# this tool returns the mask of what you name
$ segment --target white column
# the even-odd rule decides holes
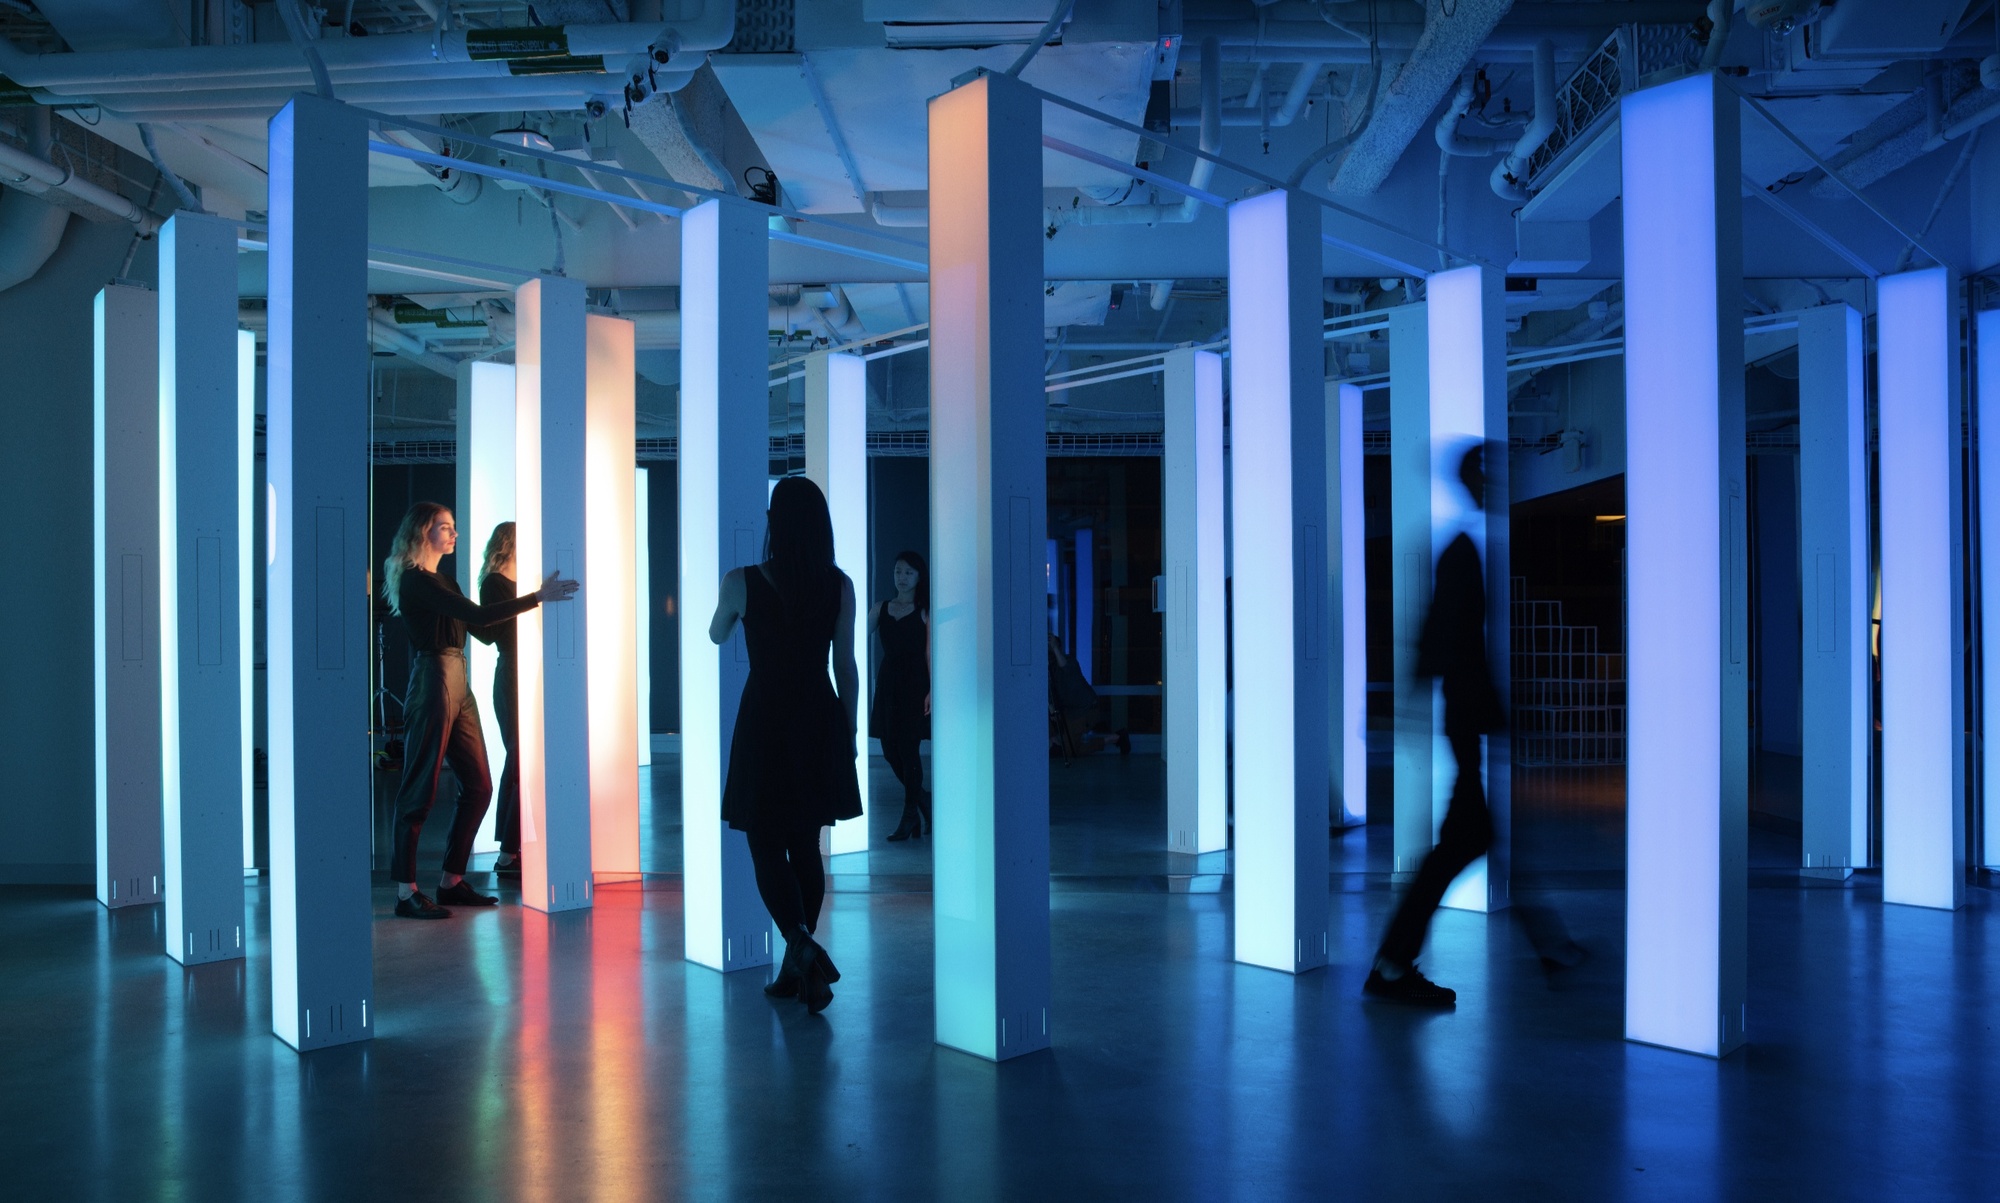
[[[456,517],[461,533],[456,559],[461,590],[476,602],[486,543],[497,524],[515,520],[515,409],[516,375],[514,365],[467,361],[459,364],[457,380],[457,438]],[[470,688],[480,710],[482,728],[496,790],[505,750],[492,687],[498,660],[497,649],[477,639],[468,640],[467,663]],[[496,832],[497,806],[490,807],[475,838],[474,852],[491,853],[500,849]],[[516,562],[517,587],[525,592],[539,587],[539,582],[521,579]]]
[[[273,1028],[278,1037],[302,1051],[373,1036],[368,742],[369,638],[367,407],[368,374],[366,289],[367,133],[362,115],[330,100],[299,94],[270,123],[270,200],[267,476],[275,502],[275,550],[267,591]]]
[[[1800,416],[1800,568],[1803,645],[1802,688],[1803,804],[1802,865],[1805,874],[1843,879],[1868,862],[1870,814],[1871,691],[1869,645],[1869,538],[1861,314],[1846,305],[1829,305],[1802,312],[1798,329]]]
[[[1168,846],[1172,852],[1195,854],[1224,851],[1228,846],[1225,677],[1228,634],[1224,601],[1223,365],[1215,352],[1182,349],[1170,352],[1165,359],[1162,477],[1162,559],[1165,581],[1164,738],[1167,778]]]
[[[178,212],[159,234],[159,495],[161,604],[162,810],[165,843],[165,950],[183,965],[244,957],[243,815],[250,792],[248,628],[253,616],[245,602],[251,546],[248,467],[255,420],[238,385],[237,254],[235,226],[221,219]]]
[[[1302,193],[1287,189],[1236,202],[1229,208],[1229,268],[1233,587],[1232,640],[1235,676],[1235,954],[1238,961],[1295,973],[1323,967],[1329,959],[1330,634],[1320,206]]]
[[[94,308],[93,492],[94,580],[96,894],[107,908],[154,903],[161,899],[164,858],[161,808],[162,773],[159,602],[158,300],[153,291],[114,284],[97,293]]]
[[[1739,129],[1739,100],[1708,73],[1628,94],[1622,108],[1626,323],[1628,579],[1628,842],[1626,1038],[1712,1056],[1726,1055],[1744,1041],[1747,790],[1746,591]]]
[[[1436,273],[1428,281],[1425,308],[1429,325],[1431,538],[1432,565],[1459,533],[1469,534],[1480,553],[1484,574],[1489,672],[1502,707],[1511,702],[1509,508],[1504,280],[1496,269],[1474,266]],[[1503,729],[1483,739],[1484,790],[1493,825],[1492,849],[1462,873],[1446,893],[1443,906],[1485,912],[1510,905],[1511,736]],[[1435,712],[1433,782],[1440,823],[1458,770],[1444,735],[1441,705]],[[1483,509],[1477,508],[1460,480],[1459,465],[1466,450],[1476,442],[1490,445],[1482,460],[1487,486]]]
[[[257,338],[253,330],[237,330],[236,392],[242,429],[250,433],[240,441],[238,468],[241,552],[238,607],[244,618],[238,625],[241,661],[244,666],[239,704],[247,732],[241,742],[244,786],[241,802],[241,862],[245,877],[256,875],[254,773],[255,639],[256,613],[253,576],[266,549],[256,544],[256,507],[262,503],[255,490],[256,359]]]
[[[1981,584],[1983,675],[1987,696],[1982,707],[1985,755],[1981,767],[2000,759],[2000,309],[1989,309],[1975,315],[1977,378],[1978,430],[1992,433],[1980,440]],[[1986,867],[2000,869],[2000,774],[1988,773],[1985,785],[1984,837],[1980,860]],[[2000,177],[2000,154],[1995,154],[1995,175]],[[1993,229],[1988,236],[2000,241],[2000,229]],[[2000,227],[1990,216],[1987,225]]]
[[[929,101],[929,149],[931,288],[931,516],[936,1039],[942,1044],[997,1061],[1048,1047],[1051,976],[1048,861],[1047,626],[1044,609],[1046,520],[1045,397],[1042,385],[1041,102],[1033,92],[1006,76],[984,75]]]
[[[1430,329],[1426,309],[1406,305],[1390,313],[1390,431],[1393,679],[1394,699],[1393,736],[1393,871],[1401,881],[1414,874],[1434,844],[1440,815],[1434,778],[1436,683],[1416,678],[1416,648],[1430,600],[1435,557],[1432,548],[1432,470]]]
[[[634,507],[636,518],[636,564],[635,589],[637,657],[635,728],[639,766],[646,767],[652,764],[651,731],[652,680],[651,671],[651,603],[652,598],[650,544],[650,487],[649,470],[635,466]]]
[[[862,852],[868,849],[869,743],[866,720],[872,695],[866,612],[869,584],[867,528],[868,492],[866,449],[866,364],[859,356],[823,351],[807,357],[804,368],[806,474],[826,495],[832,519],[836,561],[854,581],[857,609],[853,648],[859,674],[859,697],[856,769],[864,815],[834,824],[823,844],[831,854]]]
[[[682,380],[679,439],[680,617],[685,946],[687,959],[723,972],[766,965],[772,961],[771,923],[757,893],[745,835],[724,825],[720,811],[731,740],[749,665],[741,629],[720,649],[710,642],[708,630],[726,570],[760,562],[769,470],[768,242],[763,211],[747,203],[714,199],[689,210],[682,220]]]
[[[1961,406],[1959,396],[1959,310],[1956,282],[1944,267],[1883,277],[1878,283],[1878,387],[1881,608],[1882,825],[1883,901],[1953,910],[1963,905],[1965,888],[1963,691]]]
[[[638,749],[638,541],[635,444],[635,325],[629,320],[592,314],[587,319],[586,510],[587,561],[594,586],[580,594],[590,633],[588,649],[591,850],[593,873],[611,879],[637,880],[640,875]]]
[[[1326,384],[1328,508],[1328,557],[1334,626],[1329,645],[1332,653],[1329,745],[1335,820],[1345,827],[1367,822],[1366,601],[1363,418],[1363,392],[1358,386],[1331,381]]]
[[[551,570],[584,583],[577,599],[538,607],[517,617],[523,905],[550,913],[590,906],[592,883],[590,696],[588,685],[588,600],[591,583],[587,543],[586,324],[584,284],[564,277],[541,277],[520,286],[516,295],[516,559],[521,590],[536,590]]]

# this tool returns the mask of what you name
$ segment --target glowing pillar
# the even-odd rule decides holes
[[[741,628],[721,648],[711,643],[708,632],[726,570],[758,564],[768,495],[768,243],[764,214],[750,203],[713,199],[690,210],[682,219],[682,382],[679,438],[680,620],[685,947],[687,959],[723,972],[766,965],[772,961],[771,923],[757,894],[745,836],[723,824],[720,811],[731,740],[749,665]]]
[[[1404,881],[1417,870],[1435,842],[1439,814],[1434,775],[1436,752],[1436,683],[1416,678],[1416,648],[1430,600],[1435,557],[1432,548],[1432,471],[1430,326],[1425,309],[1406,305],[1391,311],[1389,349],[1393,678],[1395,697],[1393,725],[1393,872]]]
[[[302,1051],[373,1036],[369,800],[369,637],[367,407],[356,400],[368,396],[366,254],[367,172],[365,119],[356,111],[316,96],[298,95],[270,121],[269,299],[267,473],[274,504],[275,547],[267,590],[273,1028],[278,1037]]]
[[[161,899],[164,858],[161,807],[162,772],[159,601],[159,517],[158,306],[156,293],[137,287],[113,284],[97,294],[94,307],[93,461],[96,893],[107,908],[154,903]]]
[[[1002,1061],[1049,1046],[1050,971],[1047,713],[1045,398],[1042,379],[1041,102],[1031,90],[1004,76],[984,75],[929,101],[929,149],[931,289],[931,527],[936,1033],[939,1044]]]
[[[1712,1056],[1726,1055],[1744,1039],[1747,777],[1746,578],[1738,98],[1707,73],[1629,94],[1622,109],[1626,325],[1628,577],[1628,845],[1626,1038]]]
[[[457,381],[457,435],[456,520],[460,529],[459,551],[455,555],[462,592],[477,601],[485,546],[497,524],[515,520],[516,419],[515,414],[516,373],[514,365],[470,360],[459,365]],[[499,650],[477,639],[470,639],[466,650],[469,685],[479,707],[483,734],[496,787],[505,754],[493,688]],[[497,805],[490,808],[475,838],[474,852],[487,853],[500,849],[496,832]],[[538,589],[540,583],[522,578],[518,561],[513,569],[519,591]]]
[[[587,321],[587,397],[585,463],[586,557],[594,585],[579,596],[589,627],[588,654],[591,855],[594,874],[636,880],[640,872],[638,790],[638,551],[635,443],[635,325],[629,320],[591,314]]]
[[[239,385],[236,229],[223,219],[178,212],[159,232],[159,511],[161,616],[162,810],[165,844],[165,950],[183,965],[244,957],[243,829],[245,801],[250,793],[249,627],[254,615],[247,601],[252,540],[249,503],[254,416]]]
[[[1882,861],[1884,902],[1954,909],[1964,902],[1964,755],[1961,495],[1962,481],[1957,288],[1949,270],[1935,268],[1884,277],[1879,281],[1877,331],[1882,653]]]
[[[2000,689],[2000,309],[1990,309],[1976,314],[1978,430],[1994,433],[1980,441],[1981,582],[1983,679],[1987,684],[1987,700],[1983,707],[1985,748],[2000,750]],[[1989,772],[1984,797],[1990,800],[1986,805],[1981,863],[2000,869],[2000,779]],[[2000,177],[2000,155],[1995,155],[1995,175]],[[1990,236],[2000,236],[1998,228]]]
[[[1326,441],[1322,332],[1320,207],[1301,192],[1275,191],[1230,205],[1229,220],[1234,692],[1235,696],[1235,954],[1238,961],[1295,973],[1323,967],[1329,959],[1329,692],[1330,680]]]
[[[649,496],[650,491],[649,470],[635,467],[634,508],[636,519],[636,564],[635,587],[637,658],[635,727],[639,766],[644,767],[652,765],[651,727],[652,678],[651,673],[651,578]]]
[[[1868,492],[1861,315],[1843,304],[1806,310],[1799,319],[1800,460],[1803,800],[1802,862],[1805,874],[1843,879],[1868,862],[1870,721]]]
[[[520,286],[516,294],[516,559],[520,589],[535,590],[551,570],[584,583],[578,599],[530,609],[517,618],[523,905],[550,913],[590,906],[592,885],[590,694],[588,687],[588,600],[591,588],[587,525],[588,420],[585,288],[580,280],[543,276]]]
[[[236,394],[243,431],[253,432],[240,442],[239,479],[239,536],[243,541],[238,600],[239,613],[245,617],[239,624],[242,663],[240,709],[245,725],[254,725],[255,682],[254,677],[255,611],[253,574],[256,569],[254,444],[257,338],[252,330],[237,330]],[[244,787],[241,799],[242,866],[246,877],[256,874],[254,778],[254,737],[246,733],[241,742]]]
[[[1096,596],[1094,573],[1094,538],[1092,529],[1082,527],[1073,533],[1075,556],[1075,642],[1073,650],[1078,670],[1087,683],[1094,678],[1094,627]]]
[[[1165,359],[1162,477],[1162,560],[1165,580],[1164,747],[1167,774],[1168,846],[1173,852],[1193,854],[1223,851],[1228,847],[1226,755],[1226,680],[1227,629],[1224,602],[1223,366],[1219,354],[1187,349],[1170,352]]]
[[[868,567],[865,361],[852,355],[824,352],[806,358],[804,380],[806,473],[825,493],[832,517],[836,561],[855,582],[858,609],[866,606]],[[867,806],[869,802],[868,737],[864,724],[871,696],[865,610],[856,616],[853,649],[858,670],[858,718],[863,729],[858,731],[856,765],[864,816],[836,824],[827,835],[827,850],[834,855],[868,850]]]
[[[1330,667],[1329,744],[1334,820],[1346,827],[1367,822],[1366,606],[1365,523],[1363,476],[1363,392],[1358,386],[1329,381],[1326,387],[1326,441],[1328,558],[1334,625],[1329,645],[1333,660]]]

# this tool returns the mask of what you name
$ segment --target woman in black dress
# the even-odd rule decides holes
[[[870,722],[870,734],[881,742],[884,756],[904,791],[904,808],[898,826],[888,839],[896,842],[920,836],[930,824],[930,796],[924,788],[924,771],[918,747],[930,734],[930,652],[927,567],[921,554],[907,549],[897,555],[891,572],[896,596],[871,608],[869,628],[877,634],[883,650]]]
[[[750,663],[730,747],[721,815],[730,826],[746,833],[760,896],[788,945],[779,975],[765,990],[774,997],[799,996],[814,1014],[830,1003],[839,972],[813,937],[826,889],[819,849],[819,828],[861,815],[855,751],[858,673],[852,652],[855,605],[852,581],[834,565],[830,515],[819,487],[801,476],[780,480],[770,499],[764,562],[727,572],[709,632],[714,643],[723,645],[741,620]],[[831,653],[834,681],[827,680]]]
[[[475,835],[491,798],[491,780],[476,703],[468,687],[464,649],[468,628],[487,638],[484,630],[539,604],[571,599],[579,585],[552,572],[538,592],[497,606],[479,606],[464,597],[454,580],[435,572],[440,559],[455,550],[457,533],[450,510],[426,501],[413,507],[402,521],[385,564],[384,592],[392,611],[403,619],[413,650],[410,682],[404,705],[406,726],[403,777],[397,796],[395,837],[390,870],[398,891],[397,916],[418,919],[443,919],[451,914],[443,904],[493,906],[498,898],[480,893],[463,880]],[[415,888],[417,848],[421,830],[438,794],[441,771],[448,763],[460,785],[436,902]]]
[[[493,869],[501,876],[520,876],[519,766],[516,755],[518,740],[518,689],[515,663],[516,623],[511,617],[473,634],[496,647],[498,656],[493,679],[492,698],[503,745],[504,762],[495,790],[495,835],[501,847]],[[482,607],[501,606],[516,600],[518,589],[513,577],[515,553],[515,522],[498,523],[488,540],[477,585]]]

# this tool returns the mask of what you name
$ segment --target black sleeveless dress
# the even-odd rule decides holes
[[[875,626],[884,653],[878,668],[879,678],[870,714],[870,734],[876,738],[917,743],[930,737],[930,720],[923,703],[931,688],[926,658],[927,630],[923,614],[915,608],[899,620],[890,614],[885,603]]]
[[[838,590],[823,613],[791,616],[778,592],[757,565],[741,568],[745,584],[745,611],[742,622],[750,665],[734,729],[722,805],[722,819],[737,830],[787,832],[827,825],[862,815],[852,736],[829,674],[829,653],[838,614]]]

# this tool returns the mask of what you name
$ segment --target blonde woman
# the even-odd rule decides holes
[[[492,786],[477,707],[468,687],[464,646],[469,627],[488,639],[485,629],[545,602],[569,601],[580,585],[551,572],[540,590],[502,605],[480,606],[466,599],[453,580],[436,572],[438,561],[455,550],[458,532],[449,509],[426,501],[411,508],[400,525],[384,567],[385,594],[392,611],[402,618],[414,653],[405,703],[406,743],[403,776],[399,791],[391,876],[398,886],[398,917],[439,920],[451,915],[444,903],[467,906],[494,906],[499,899],[479,892],[463,880],[473,840],[490,801]],[[441,770],[448,763],[460,785],[436,901],[415,889],[418,836],[437,796]]]
[[[492,695],[503,746],[504,761],[495,792],[495,834],[501,849],[494,868],[498,875],[516,877],[520,874],[519,766],[515,755],[518,741],[518,696],[516,662],[516,622],[510,617],[474,633],[498,651]],[[515,522],[498,523],[488,539],[477,584],[481,606],[490,609],[514,602],[519,589],[514,578]]]

